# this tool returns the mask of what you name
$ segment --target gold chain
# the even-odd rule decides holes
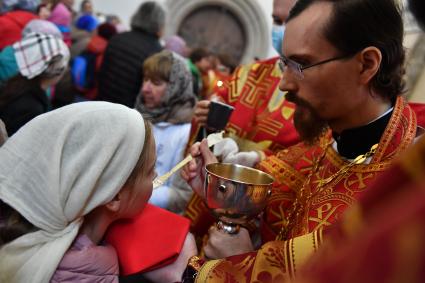
[[[356,157],[354,160],[343,166],[335,173],[328,177],[324,179],[319,180],[314,194],[311,189],[310,192],[306,197],[305,194],[306,186],[310,183],[312,176],[316,173],[319,168],[319,166],[326,154],[328,148],[333,142],[329,142],[323,147],[323,152],[320,157],[316,159],[313,163],[313,167],[302,186],[299,192],[295,198],[291,208],[286,218],[286,223],[282,225],[279,233],[276,238],[276,240],[283,240],[287,239],[289,232],[294,228],[295,224],[301,213],[303,209],[302,201],[304,201],[306,205],[311,198],[322,190],[324,186],[335,180],[338,177],[342,177],[355,165],[363,164],[365,161],[375,153],[378,147],[378,144],[374,144],[369,151]]]

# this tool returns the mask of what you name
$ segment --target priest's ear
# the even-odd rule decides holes
[[[382,52],[377,48],[372,46],[364,49],[359,53],[358,57],[360,64],[360,70],[359,79],[362,84],[369,84],[373,79],[377,73],[380,67],[382,60]]]

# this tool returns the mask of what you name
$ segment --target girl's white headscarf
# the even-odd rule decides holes
[[[144,146],[145,136],[144,122],[140,113],[121,105],[103,102],[85,102],[70,105],[37,117],[22,128],[0,148],[0,199],[15,209],[30,222],[41,230],[20,237],[0,249],[0,282],[49,282],[61,259],[75,238],[86,214],[95,208],[112,200],[126,182],[137,162]]]

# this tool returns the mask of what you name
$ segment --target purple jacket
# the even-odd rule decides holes
[[[109,246],[100,246],[96,245],[85,235],[79,235],[73,243],[70,249],[65,254],[51,280],[52,283],[61,282],[104,283],[118,283],[119,268],[117,254],[113,247]]]

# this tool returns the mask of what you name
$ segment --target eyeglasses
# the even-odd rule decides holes
[[[352,55],[347,56],[347,55],[343,56],[340,56],[332,58],[315,63],[308,65],[305,66],[299,63],[284,56],[279,57],[278,65],[281,71],[284,72],[288,70],[288,69],[292,71],[295,76],[300,80],[304,78],[304,76],[303,71],[309,68],[321,65],[330,62],[338,60],[346,59],[352,57]]]

